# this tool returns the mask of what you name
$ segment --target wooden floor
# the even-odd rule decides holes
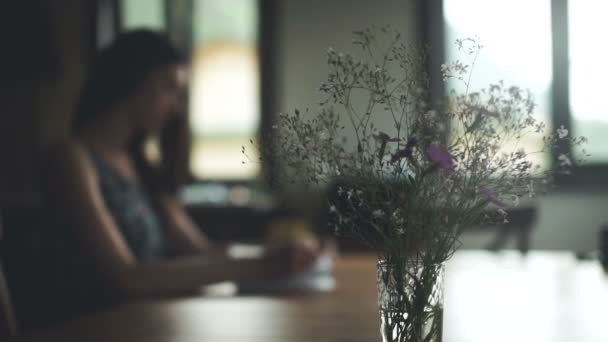
[[[222,342],[302,342],[379,341],[375,278],[375,259],[370,256],[349,256],[340,258],[336,266],[337,289],[331,293],[273,297],[267,296],[201,297],[175,300],[136,302],[124,305],[102,313],[71,322],[39,336],[30,336],[19,341],[70,341]],[[533,342],[608,342],[608,331],[605,312],[608,307],[608,279],[596,262],[577,262],[570,254],[550,253],[534,253],[524,258],[515,253],[462,252],[456,255],[447,267],[444,342]]]

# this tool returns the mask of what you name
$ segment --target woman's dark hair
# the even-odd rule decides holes
[[[183,62],[184,59],[179,52],[163,34],[146,30],[137,30],[119,34],[111,44],[99,51],[92,65],[89,76],[82,89],[73,120],[73,128],[78,129],[90,123],[107,109],[131,95],[141,84],[150,71],[162,66]]]
[[[96,119],[114,105],[127,98],[139,87],[150,72],[159,67],[184,62],[185,59],[164,34],[147,30],[136,30],[119,34],[111,44],[99,51],[92,65],[89,76],[82,89],[72,122],[72,130],[75,132],[88,125],[94,123]],[[165,126],[160,133],[161,165],[154,168],[145,157],[144,152],[145,132],[136,132],[130,142],[130,152],[138,172],[149,191],[175,191],[178,186],[189,178],[187,174],[187,151],[189,143],[187,119],[187,115],[176,115]]]

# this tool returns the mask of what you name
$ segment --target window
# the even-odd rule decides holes
[[[563,125],[575,136],[586,136],[590,142],[584,147],[591,155],[584,164],[577,167],[579,173],[596,177],[595,181],[606,178],[598,178],[608,164],[608,139],[604,136],[608,128],[608,110],[603,101],[606,86],[603,81],[608,77],[608,71],[603,66],[608,58],[608,49],[601,41],[601,28],[605,21],[603,15],[608,9],[608,3],[603,0],[576,1],[572,0],[510,0],[440,0],[432,3],[438,6],[429,6],[426,15],[430,18],[437,17],[442,18],[443,30],[439,33],[430,28],[425,32],[433,44],[443,44],[445,59],[453,59],[455,54],[454,39],[478,36],[484,45],[480,59],[475,67],[473,87],[479,86],[502,79],[508,84],[514,84],[530,88],[538,105],[537,117],[544,120],[551,130]],[[544,155],[541,161],[548,166],[550,161],[555,159],[556,155]],[[540,144],[539,140],[530,139],[524,143],[530,148]],[[439,58],[432,67],[439,68]]]
[[[119,7],[122,29],[146,28],[170,31],[175,28],[167,24],[169,10],[190,17],[174,19],[190,21],[188,36],[191,41],[187,43],[191,56],[190,102],[189,106],[192,141],[190,155],[190,171],[197,180],[241,181],[256,178],[260,172],[260,163],[242,164],[243,158],[240,146],[249,145],[249,140],[257,137],[261,119],[260,88],[260,60],[258,50],[258,0],[186,0],[182,1],[168,0],[122,0]],[[149,153],[154,157],[155,151],[154,143],[150,143]],[[192,11],[182,11],[185,2]],[[173,39],[176,32],[168,32]]]
[[[570,72],[569,78],[570,106],[572,125],[572,129],[575,134],[587,137],[590,142],[587,149],[591,155],[588,159],[588,163],[603,163],[608,162],[608,139],[605,135],[608,131],[608,108],[604,102],[608,88],[606,81],[608,77],[608,70],[605,66],[608,61],[608,46],[602,42],[604,37],[603,32],[608,27],[605,23],[605,15],[608,11],[608,2],[604,0],[596,0],[576,1],[570,0],[568,4],[568,32]]]
[[[255,163],[242,164],[241,146],[249,146],[249,140],[256,137],[260,121],[259,60],[257,48],[258,27],[257,2],[250,0],[195,0],[194,5],[194,41],[192,54],[191,123],[193,139],[191,154],[191,170],[194,175],[203,179],[244,179],[256,177],[259,172],[259,164]]]
[[[121,23],[121,27],[125,29],[146,28],[156,30],[166,30],[166,21],[164,1],[162,0],[122,0],[120,3]]]
[[[475,63],[470,89],[474,91],[501,80],[507,85],[515,85],[529,88],[537,104],[535,112],[536,118],[548,124],[548,129],[551,129],[550,110],[551,105],[550,90],[552,79],[551,21],[550,0],[512,0],[508,1],[498,0],[444,0],[443,4],[445,39],[445,49],[447,60],[462,59],[454,43],[459,38],[477,37],[484,47]],[[542,143],[542,136],[527,135],[519,144],[528,151],[538,151]],[[548,154],[531,155],[535,162],[546,168],[551,160]],[[453,88],[464,91],[462,82],[453,81],[448,84],[448,88]],[[516,149],[514,148],[506,147],[511,151]]]

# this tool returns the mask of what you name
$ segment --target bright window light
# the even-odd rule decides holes
[[[156,30],[164,30],[166,26],[165,23],[165,19],[164,0],[122,0],[120,3],[121,7],[122,21],[121,25],[125,29],[146,28]]]
[[[248,179],[256,177],[259,172],[259,164],[253,163],[242,164],[243,158],[241,146],[250,146],[249,140],[256,138],[260,117],[259,88],[259,64],[257,46],[257,1],[245,0],[196,0],[194,4],[194,45],[192,64],[191,99],[190,107],[193,142],[191,153],[191,172],[200,179]]]
[[[483,46],[474,68],[470,89],[474,91],[503,79],[507,86],[516,85],[530,90],[537,105],[535,113],[536,118],[546,123],[548,129],[551,129],[550,120],[550,90],[552,79],[551,0],[546,0],[444,0],[444,14],[446,45],[446,53],[448,61],[459,59],[466,61],[462,55],[458,54],[454,41],[460,38],[478,37]],[[542,137],[531,135],[523,138],[519,145],[530,152],[537,151],[542,147]],[[537,154],[530,157],[542,166],[548,167],[550,154]],[[462,83],[450,82],[447,86],[463,92]],[[505,148],[513,151],[514,146]]]
[[[586,161],[590,163],[608,162],[608,140],[605,135],[608,130],[608,108],[605,103],[607,87],[608,69],[604,66],[608,60],[608,46],[604,42],[603,29],[607,28],[605,16],[608,10],[608,2],[604,0],[578,0],[569,2],[569,48],[570,70],[570,99],[573,134],[577,136],[585,136],[590,140],[586,148],[591,155]]]

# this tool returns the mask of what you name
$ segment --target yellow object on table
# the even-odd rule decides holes
[[[271,221],[268,225],[266,231],[266,240],[269,245],[280,244],[291,242],[296,242],[313,243],[318,247],[318,241],[313,231],[313,227],[305,220],[300,218],[286,218],[284,219],[279,219]]]

